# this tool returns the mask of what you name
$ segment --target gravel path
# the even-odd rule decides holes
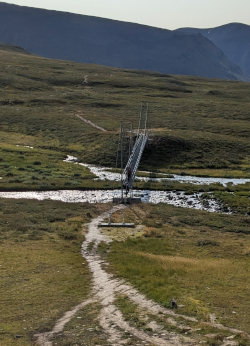
[[[76,114],[76,117],[80,119],[82,121],[83,121],[89,125],[103,132],[107,132],[107,130],[102,127],[101,127],[89,120],[83,117],[79,114]]]
[[[37,345],[52,346],[51,339],[57,334],[62,332],[65,326],[77,313],[81,309],[87,305],[94,302],[98,302],[101,306],[98,319],[100,325],[106,334],[107,340],[110,345],[131,345],[131,338],[138,341],[133,345],[158,345],[167,346],[196,345],[205,342],[207,336],[197,333],[200,323],[209,327],[217,328],[219,334],[222,330],[232,333],[230,341],[225,336],[223,345],[239,345],[233,339],[236,335],[244,332],[233,328],[229,328],[217,323],[215,317],[209,322],[198,321],[196,318],[176,313],[172,310],[167,309],[147,298],[130,285],[123,280],[116,278],[106,270],[108,263],[103,260],[97,249],[99,242],[109,243],[112,241],[108,236],[101,233],[97,225],[111,214],[126,207],[124,205],[118,205],[94,219],[87,225],[88,230],[81,248],[81,253],[83,257],[87,262],[93,278],[93,289],[89,299],[83,302],[64,314],[62,318],[57,321],[52,331],[35,335]],[[145,328],[135,326],[130,324],[125,318],[115,303],[117,298],[122,295],[125,296],[138,307],[138,311],[148,315],[151,319],[148,326],[151,332],[147,332]],[[164,319],[165,325],[158,321],[160,315],[160,320]]]

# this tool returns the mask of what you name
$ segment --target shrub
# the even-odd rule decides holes
[[[61,237],[66,240],[75,240],[77,239],[77,235],[76,233],[72,233],[72,231],[68,230],[61,230],[59,233],[60,237]]]
[[[199,246],[219,246],[219,243],[215,241],[211,240],[202,240],[198,241],[196,245]]]

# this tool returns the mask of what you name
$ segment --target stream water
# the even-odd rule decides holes
[[[0,198],[28,199],[45,200],[55,200],[70,203],[108,203],[112,202],[113,198],[120,195],[120,190],[89,190],[85,191],[77,190],[58,190],[56,191],[38,191],[16,192],[0,192]],[[161,191],[135,190],[133,193],[133,197],[139,197],[145,203],[154,203],[152,204],[165,203],[179,207],[183,207],[209,211],[210,212],[221,212],[222,209],[220,203],[212,198],[203,200],[203,193],[186,194],[184,191]],[[157,178],[137,177],[138,180],[143,181],[147,181],[151,180],[156,181],[172,180],[182,182],[190,182],[194,184],[209,184],[217,182],[225,185],[230,182],[235,185],[239,184],[243,184],[250,181],[250,179],[237,179],[215,178],[208,178],[189,176],[184,176],[174,175],[174,178]],[[92,173],[96,176],[95,180],[101,180],[120,181],[120,173],[109,172],[108,168],[81,163],[79,163],[77,158],[69,155],[64,161],[74,163],[89,168]]]
[[[88,191],[74,190],[59,190],[57,191],[39,191],[17,192],[0,192],[0,198],[26,199],[47,200],[55,200],[70,203],[82,203],[86,202],[91,203],[108,203],[113,201],[113,197],[120,195],[120,190],[92,190]],[[179,192],[171,191],[159,191],[139,190],[135,190],[133,196],[141,198],[142,202],[156,204],[161,203],[165,203],[180,207],[191,208],[213,212],[220,212],[221,208],[220,204],[216,201],[212,199],[206,199],[205,204],[202,198],[202,193],[198,193],[190,195],[186,195],[184,191]]]
[[[187,176],[173,174],[170,178],[168,173],[165,177],[158,178],[154,177],[141,177],[137,176],[135,181],[141,181],[145,182],[152,181],[156,182],[173,181],[177,181],[181,183],[188,183],[198,185],[208,185],[218,183],[224,186],[228,184],[236,185],[243,184],[250,182],[250,179],[240,178],[229,178],[211,177],[207,177]],[[96,176],[95,180],[100,180],[119,181],[121,180],[120,173],[110,172],[110,168],[104,167],[88,164],[83,163],[79,163],[77,158],[72,156],[67,155],[69,156],[63,161],[68,162],[72,162],[86,167]],[[144,172],[148,174],[153,174],[150,172]],[[161,174],[161,176],[165,174]]]

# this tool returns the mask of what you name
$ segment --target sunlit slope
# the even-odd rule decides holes
[[[250,84],[246,83],[178,76],[171,76],[154,73],[115,69],[101,66],[46,59],[13,49],[1,46],[0,51],[0,126],[2,141],[8,143],[8,138],[12,137],[12,144],[19,144],[21,134],[30,136],[30,140],[36,147],[57,150],[66,154],[74,154],[86,162],[110,165],[114,165],[120,121],[132,122],[135,128],[138,124],[138,118],[141,101],[149,102],[150,113],[151,139],[142,160],[142,167],[158,169],[175,168],[204,169],[213,168],[248,169],[249,135]],[[79,114],[108,131],[103,132],[77,118],[75,114]],[[9,132],[13,136],[5,136]],[[30,144],[28,139],[24,144]]]

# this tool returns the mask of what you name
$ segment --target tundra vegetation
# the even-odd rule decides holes
[[[103,259],[110,263],[108,270],[116,276],[123,278],[148,297],[168,308],[173,297],[177,300],[179,313],[198,318],[202,321],[196,326],[199,336],[214,335],[208,345],[221,345],[216,339],[222,335],[230,336],[230,332],[219,332],[201,322],[208,320],[215,315],[216,321],[249,333],[249,251],[250,247],[249,228],[249,217],[237,214],[227,215],[210,213],[164,205],[147,205],[133,206],[126,211],[126,219],[142,226],[133,230],[127,229],[107,229],[102,231],[114,240],[110,245],[101,243],[98,249]],[[73,204],[51,201],[10,200],[1,199],[1,243],[1,281],[0,292],[2,299],[1,310],[0,343],[4,345],[30,345],[34,339],[34,334],[51,330],[56,320],[73,307],[88,298],[92,290],[91,277],[86,263],[80,254],[80,247],[84,237],[84,224],[103,211],[110,209],[109,205]],[[93,303],[81,311],[66,325],[65,330],[52,339],[59,344],[81,343],[83,338],[91,344],[107,345],[105,334],[98,322],[99,303]],[[121,296],[116,302],[128,322],[144,330],[146,326],[135,307],[125,298]],[[239,338],[241,345],[249,345],[244,332]],[[121,222],[123,217],[123,212],[117,212],[112,219]],[[176,329],[172,326],[165,325],[169,331]],[[158,323],[163,324],[160,314]]]
[[[154,73],[118,69],[86,64],[80,64],[42,58],[2,46],[0,52],[1,70],[0,74],[1,138],[2,143],[34,146],[41,149],[54,150],[59,153],[76,155],[82,161],[114,167],[120,120],[133,123],[135,129],[138,125],[138,118],[141,101],[149,102],[151,136],[150,143],[146,149],[141,164],[141,169],[155,170],[166,172],[178,172],[216,176],[243,177],[250,176],[249,167],[249,97],[250,83],[179,76],[171,76]],[[80,114],[108,131],[102,132],[79,120],[75,114]]]
[[[76,204],[73,205],[50,201],[8,200],[1,199],[0,242],[1,263],[0,270],[1,279],[0,292],[1,300],[0,313],[1,317],[0,328],[0,345],[30,345],[33,339],[33,335],[41,331],[50,330],[53,326],[55,321],[62,316],[64,312],[81,302],[89,293],[91,289],[91,277],[86,263],[80,254],[80,247],[84,237],[82,225],[103,210],[104,206]]]
[[[1,45],[0,50],[1,71],[0,76],[0,140],[0,190],[32,190],[112,188],[120,186],[114,183],[93,181],[93,177],[85,167],[72,166],[62,161],[69,154],[76,156],[83,162],[115,167],[115,155],[118,140],[120,121],[137,127],[141,101],[149,102],[150,125],[151,129],[150,140],[142,159],[141,169],[157,172],[228,177],[250,177],[249,142],[249,96],[250,84],[246,83],[180,76],[170,76],[157,73],[126,70],[42,58],[27,53],[21,49]],[[161,185],[152,183],[136,183],[135,188],[217,191],[216,196],[232,209],[243,212],[249,212],[249,186],[245,185],[236,188],[232,186],[224,189],[219,185],[211,187],[187,185],[169,182]],[[77,118],[77,114],[106,129],[106,132],[102,132]]]
[[[127,219],[143,225],[139,234],[131,234],[124,242],[124,234],[116,232],[111,230],[106,231],[115,241],[109,246],[102,244],[100,251],[105,254],[111,263],[111,269],[115,274],[124,278],[149,297],[163,305],[170,307],[171,298],[175,297],[180,305],[179,312],[209,320],[211,314],[215,314],[218,321],[225,325],[241,329],[249,333],[249,291],[250,283],[249,279],[250,249],[250,221],[248,216],[215,214],[189,209],[178,208],[168,205],[142,205],[131,208],[127,214]],[[122,215],[116,215],[121,219]]]
[[[119,183],[93,180],[93,174],[85,167],[62,161],[69,155],[77,156],[80,161],[114,168],[120,121],[132,122],[135,129],[138,124],[139,104],[142,100],[150,103],[150,141],[141,162],[141,169],[159,173],[250,178],[249,135],[249,83],[235,82],[126,70],[40,58],[17,48],[1,46],[0,53],[0,178],[0,191],[111,188],[118,187]],[[108,269],[116,275],[126,279],[148,297],[168,307],[171,298],[176,298],[181,313],[209,320],[211,313],[223,324],[249,332],[249,256],[250,252],[249,229],[249,184],[235,186],[182,184],[177,182],[137,182],[135,187],[145,189],[183,190],[187,193],[204,192],[204,199],[213,195],[233,211],[232,215],[215,214],[165,205],[143,205],[131,207],[127,212],[128,218],[143,226],[134,233],[114,229],[106,231],[115,241],[110,245],[100,244],[99,251],[111,264]],[[1,308],[0,343],[6,346],[31,344],[34,334],[49,330],[63,313],[86,298],[91,291],[91,275],[85,262],[80,255],[84,224],[110,205],[69,204],[49,201],[8,200],[0,199],[0,219],[1,277],[0,294],[2,301]],[[98,304],[91,304],[67,325],[64,333],[54,341],[61,345],[81,343],[83,336],[89,344],[106,344],[105,335],[98,325]],[[127,319],[134,323],[137,317],[134,307],[121,296],[117,302]],[[102,132],[77,118],[77,113],[108,131]],[[248,341],[242,336],[238,344],[247,345]],[[209,333],[207,326],[201,325],[201,333]],[[219,345],[221,340],[211,340],[210,345]],[[123,216],[117,213],[117,221]]]

